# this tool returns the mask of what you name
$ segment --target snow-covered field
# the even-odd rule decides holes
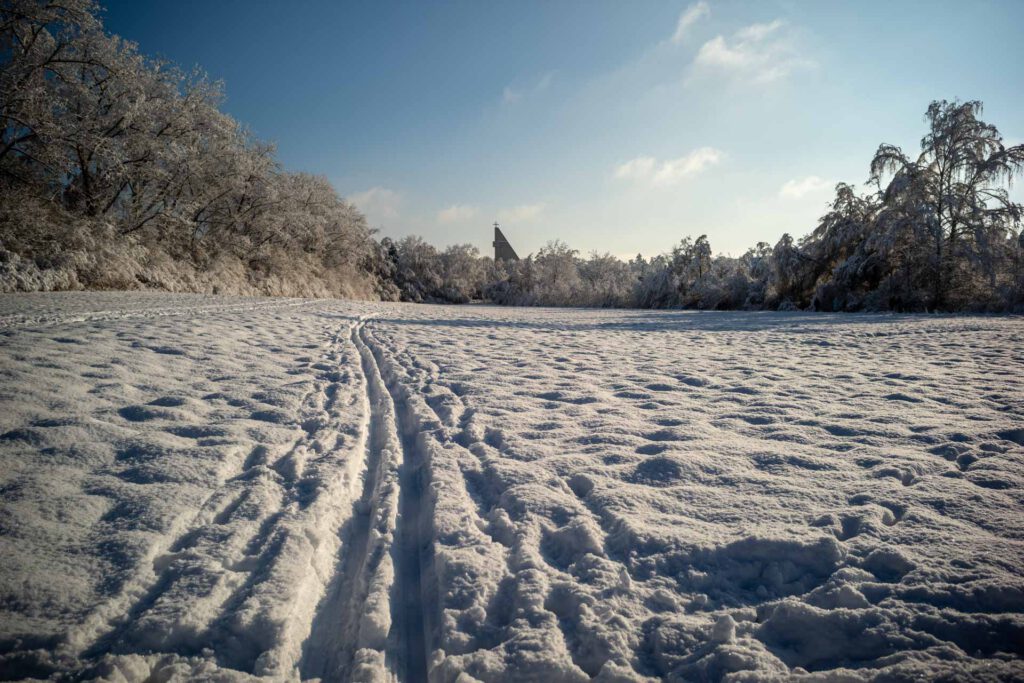
[[[550,310],[428,306],[123,293],[0,296],[0,674],[5,678],[58,676],[165,680],[170,677],[442,681],[716,680],[721,679],[1024,678],[1024,319],[1012,318]]]

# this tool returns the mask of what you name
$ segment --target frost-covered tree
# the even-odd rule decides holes
[[[541,248],[533,259],[534,272],[533,277],[536,300],[540,305],[567,306],[576,305],[581,283],[576,260],[577,251],[570,248],[563,242],[554,239]]]
[[[999,262],[1007,257],[1009,242],[1022,217],[1022,206],[1011,201],[1006,186],[1024,167],[1024,144],[1006,148],[997,128],[980,120],[982,105],[977,101],[961,102],[944,100],[931,103],[926,115],[930,131],[921,139],[921,150],[916,158],[909,157],[897,146],[885,144],[879,147],[871,164],[872,180],[879,187],[884,204],[909,209],[912,215],[908,216],[928,238],[921,247],[931,253],[924,263],[931,286],[930,305],[935,308],[966,305],[978,276],[984,277],[990,290],[996,289]],[[897,226],[905,221],[891,220],[887,226]],[[889,183],[883,184],[883,178],[890,176]]]
[[[769,299],[773,302],[779,304],[793,305],[794,298],[801,299],[802,262],[801,255],[791,235],[785,233],[773,248],[771,258],[771,270],[769,278]]]
[[[632,262],[626,263],[611,255],[592,252],[586,260],[579,261],[578,269],[582,290],[581,305],[600,307],[625,307],[633,305],[634,280]]]
[[[403,300],[417,303],[440,300],[444,285],[443,270],[440,257],[436,249],[417,236],[408,236],[396,242],[397,265],[395,278]]]
[[[712,251],[710,243],[706,235],[700,235],[693,244],[691,265],[692,269],[692,274],[695,280],[700,280],[706,276],[710,271],[711,267]]]
[[[873,220],[877,207],[870,197],[859,196],[851,185],[841,183],[836,186],[834,200],[814,231],[803,240],[792,267],[797,268],[803,265],[802,286],[814,286],[813,301],[816,308],[828,310],[839,310],[858,306],[866,291],[876,287],[883,268],[876,250],[865,249],[866,241],[873,229]],[[803,290],[797,298],[804,301],[811,294]]]
[[[74,82],[76,69],[92,66],[80,53],[80,45],[92,39],[99,30],[95,4],[88,0],[68,0],[58,3],[44,3],[37,0],[5,0],[0,6],[0,146],[0,173],[9,180],[16,179],[25,182],[43,180],[43,174],[63,171],[64,161],[57,151],[67,117],[67,109],[57,95],[58,85],[65,81]]]
[[[488,266],[486,260],[481,257],[477,248],[468,244],[449,246],[440,256],[443,284],[441,295],[445,301],[453,303],[466,303],[472,300],[481,298],[483,289],[486,282]]]
[[[144,57],[134,44],[104,32],[96,4],[87,0],[3,0],[0,4],[0,250],[42,269],[63,269],[65,276],[46,279],[58,286],[158,286],[195,288],[206,282],[235,291],[322,294],[371,294],[378,251],[362,216],[321,178],[285,172],[275,160],[273,147],[251,139],[238,122],[219,110],[222,89],[199,73],[185,73],[168,63]]]
[[[639,307],[659,309],[671,307],[677,305],[679,294],[679,283],[673,263],[674,259],[669,255],[663,254],[651,258],[649,262],[639,275],[639,280],[635,287],[634,300]]]
[[[759,242],[756,246],[749,249],[739,260],[737,271],[747,278],[747,292],[742,304],[742,308],[761,308],[765,302],[771,270],[771,262],[772,250],[771,245],[766,242]]]
[[[706,280],[712,275],[712,251],[710,243],[706,235],[701,235],[691,243],[688,237],[685,241],[685,268],[681,269],[679,275],[681,283],[680,293],[682,305],[686,307],[701,308],[708,307],[704,302],[704,298],[709,298],[709,289],[713,289],[714,285]],[[712,298],[717,300],[717,295]],[[714,303],[710,307],[715,308]]]

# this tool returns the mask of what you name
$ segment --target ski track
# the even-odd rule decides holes
[[[120,293],[0,296],[0,489],[3,493],[0,535],[0,678],[64,676],[138,680],[166,678],[445,681],[719,680],[732,673],[756,678],[1018,678],[1024,675],[1024,515],[1024,325],[1019,318],[528,310]]]
[[[373,504],[382,480],[381,469],[387,462],[384,432],[378,424],[379,410],[374,407],[369,388],[363,349],[358,349],[361,358],[363,391],[361,402],[363,418],[360,428],[360,444],[365,462],[362,493],[355,505],[349,521],[339,532],[341,542],[336,572],[317,611],[312,623],[310,636],[304,644],[301,670],[302,678],[345,679],[350,674],[355,653],[352,646],[358,638],[359,628],[360,606],[365,602],[368,589],[367,573],[370,559],[370,528]],[[358,334],[357,327],[353,327],[350,340],[355,347]]]
[[[427,625],[424,620],[422,571],[424,538],[421,530],[423,513],[422,478],[425,472],[418,443],[421,426],[406,413],[405,403],[383,376],[379,359],[385,354],[362,326],[356,336],[364,361],[365,372],[370,378],[371,396],[382,410],[389,437],[400,452],[397,544],[394,552],[397,578],[392,591],[392,598],[397,608],[393,612],[396,619],[391,637],[397,673],[404,680],[427,680]]]
[[[130,582],[126,590],[94,615],[82,630],[68,638],[70,646],[90,640],[108,615],[124,612],[127,617],[81,652],[88,659],[110,652],[156,649],[192,656],[207,648],[218,653],[218,661],[226,666],[252,672],[281,674],[297,656],[285,646],[280,653],[238,644],[234,631],[249,617],[244,613],[252,596],[274,578],[288,550],[307,557],[312,568],[323,567],[326,544],[313,537],[309,548],[289,527],[297,519],[310,522],[305,534],[342,524],[344,509],[337,509],[329,499],[349,495],[355,477],[345,435],[334,431],[339,388],[334,368],[341,360],[338,333],[329,341],[316,366],[322,371],[300,400],[300,436],[276,454],[260,444],[226,477],[225,485],[211,494],[182,534],[172,533],[169,548],[154,547],[153,574]],[[203,541],[218,545],[210,554],[230,548],[244,549],[241,559],[219,557],[215,562],[196,562]],[[299,605],[309,601],[308,593],[316,590],[316,574],[298,579],[287,595]],[[257,500],[265,501],[245,524],[232,525],[232,520],[245,504]],[[293,626],[287,618],[269,626],[283,637]],[[322,478],[318,468],[327,462],[340,467]],[[143,595],[126,610],[120,608],[140,591]],[[195,595],[195,586],[203,586],[204,595]],[[178,629],[165,631],[167,621]],[[199,624],[194,622],[197,614],[204,615]]]
[[[418,472],[414,446],[402,436],[398,407],[377,365],[377,355],[362,323],[352,330],[352,344],[358,349],[365,389],[363,405],[367,416],[364,426],[368,472],[352,526],[344,532],[348,544],[343,546],[337,576],[318,612],[301,670],[303,678],[318,677],[333,680],[359,679],[393,675],[403,680],[426,680],[426,661],[421,600]]]

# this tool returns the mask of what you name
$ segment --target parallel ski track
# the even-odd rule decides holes
[[[334,574],[326,583],[324,594],[310,618],[310,632],[296,658],[297,672],[302,679],[319,678],[326,681],[347,681],[359,676],[359,651],[365,648],[382,651],[387,676],[400,681],[427,681],[430,641],[424,607],[425,508],[423,456],[416,445],[420,422],[411,414],[398,386],[387,379],[385,349],[368,332],[364,318],[349,329],[349,341],[359,353],[363,388],[361,430],[352,454],[361,453],[361,461],[353,473],[362,472],[361,492],[351,512],[338,528],[340,549]],[[147,577],[145,569],[70,636],[61,654],[85,664],[111,651],[131,652],[131,646],[121,640],[131,634],[132,622],[154,605],[174,581],[169,561]],[[150,550],[155,558],[168,557],[188,546],[211,525],[228,518],[246,494],[246,468],[264,459],[252,454],[223,488],[213,492],[191,520],[182,520],[164,544]],[[20,322],[41,325],[91,320],[197,313],[196,307],[188,310],[145,311],[135,315],[122,311],[102,311],[59,320]],[[390,610],[390,630],[385,640],[364,632],[368,606],[383,597]],[[227,621],[239,596],[233,596],[224,607],[227,611],[209,625],[212,644],[217,649],[219,623]],[[294,493],[285,483],[279,510],[264,521],[274,527]],[[312,442],[314,434],[305,435],[279,457],[272,468]],[[381,563],[388,558],[394,563],[394,581],[382,586]],[[252,672],[252,663],[230,657],[220,663]],[[325,392],[323,381],[315,382],[302,404]],[[344,336],[340,334],[331,339],[324,356],[334,356]],[[272,533],[269,527],[249,544],[263,545]],[[251,306],[220,306],[201,309],[204,313]],[[239,591],[248,592],[248,581]]]
[[[397,546],[394,551],[396,567],[396,584],[392,592],[392,654],[400,680],[413,682],[426,681],[428,677],[428,638],[423,605],[423,553],[424,537],[422,525],[424,501],[422,476],[423,469],[416,443],[416,422],[407,414],[405,403],[385,378],[381,363],[383,350],[367,332],[364,326],[358,330],[357,338],[367,363],[371,395],[376,394],[393,418],[389,421],[401,450],[402,460],[399,475],[398,527],[396,531]]]
[[[389,415],[381,392],[372,355],[361,341],[359,331],[364,323],[360,322],[351,330],[351,342],[359,351],[363,381],[361,440],[365,466],[362,492],[349,521],[340,531],[341,545],[337,570],[317,611],[312,623],[310,636],[304,646],[300,672],[303,679],[320,678],[325,681],[345,681],[351,677],[355,653],[360,640],[359,635],[362,610],[368,596],[372,571],[371,529],[382,487],[385,483],[392,441],[388,423]]]
[[[267,547],[290,506],[300,494],[299,472],[290,472],[289,462],[303,451],[317,452],[316,432],[306,432],[271,462],[266,462],[267,449],[259,445],[247,458],[239,457],[236,470],[226,475],[225,485],[213,491],[190,519],[181,519],[170,535],[150,550],[150,556],[140,564],[137,575],[129,580],[123,590],[102,605],[80,626],[68,634],[67,641],[58,654],[64,659],[93,660],[107,653],[121,650],[121,639],[131,635],[134,621],[154,605],[176,580],[173,559],[177,553],[185,552],[205,533],[214,531],[227,520],[253,488],[265,480],[250,476],[255,468],[267,468],[277,474],[271,480],[280,493],[276,509],[267,510],[256,536],[249,540],[248,545],[259,559],[257,567],[274,561],[272,549]],[[333,408],[332,379],[319,378],[314,380],[301,401],[305,409],[327,416]],[[209,625],[208,642],[216,651],[218,643],[217,622],[226,622],[230,617],[231,605],[240,602],[261,573],[253,569],[249,578],[223,608],[227,609]],[[322,360],[335,358],[345,337],[343,330],[331,335],[323,351]],[[251,662],[245,662],[244,670],[251,668]],[[236,667],[242,662],[230,662]]]
[[[400,681],[426,681],[428,646],[423,607],[421,508],[423,503],[420,465],[414,435],[403,431],[404,403],[389,386],[379,364],[382,350],[367,332],[364,321],[352,329],[351,341],[360,353],[364,390],[363,455],[366,465],[362,494],[349,523],[341,530],[342,544],[336,573],[318,607],[299,667],[302,678],[320,678],[325,681],[347,681],[357,675],[359,649],[375,647],[372,633],[366,634],[363,623],[366,611],[381,596],[371,594],[381,586],[375,581],[385,552],[389,552],[395,568],[394,582],[389,588],[391,626],[384,653],[388,674]],[[388,539],[395,541],[390,547],[384,547]],[[397,505],[397,519],[392,515]]]

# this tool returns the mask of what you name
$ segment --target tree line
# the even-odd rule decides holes
[[[935,101],[926,110],[927,130],[916,155],[883,143],[871,161],[866,191],[842,183],[814,230],[798,240],[786,233],[774,246],[762,241],[739,257],[715,255],[706,236],[687,237],[665,254],[628,260],[595,253],[585,257],[557,240],[521,261],[495,262],[467,244],[440,250],[416,237],[377,240],[359,210],[336,193],[326,178],[283,170],[272,149],[220,109],[224,90],[204,76],[140,54],[137,45],[106,33],[92,0],[0,0],[0,290],[150,287],[181,291],[348,297],[455,303],[483,300],[499,304],[654,308],[975,311],[1024,310],[1024,236],[1021,232],[1022,205],[1012,202],[1007,187],[1024,168],[1024,145],[1006,147],[997,129],[981,120],[981,102]]]
[[[1024,235],[1021,231],[1022,205],[1012,201],[1007,188],[1024,167],[1024,145],[1006,147],[996,127],[981,121],[981,102],[935,101],[925,115],[928,128],[916,157],[891,144],[882,144],[871,161],[865,193],[846,183],[837,184],[833,200],[813,231],[798,240],[785,233],[774,246],[762,241],[739,257],[715,255],[706,235],[685,238],[670,251],[647,260],[640,255],[628,261],[592,252],[587,258],[556,240],[522,261],[494,263],[477,257],[465,246],[441,252],[413,237],[386,246],[390,275],[404,300],[457,302],[478,298],[501,304],[656,308],[947,311],[1024,311]]]

